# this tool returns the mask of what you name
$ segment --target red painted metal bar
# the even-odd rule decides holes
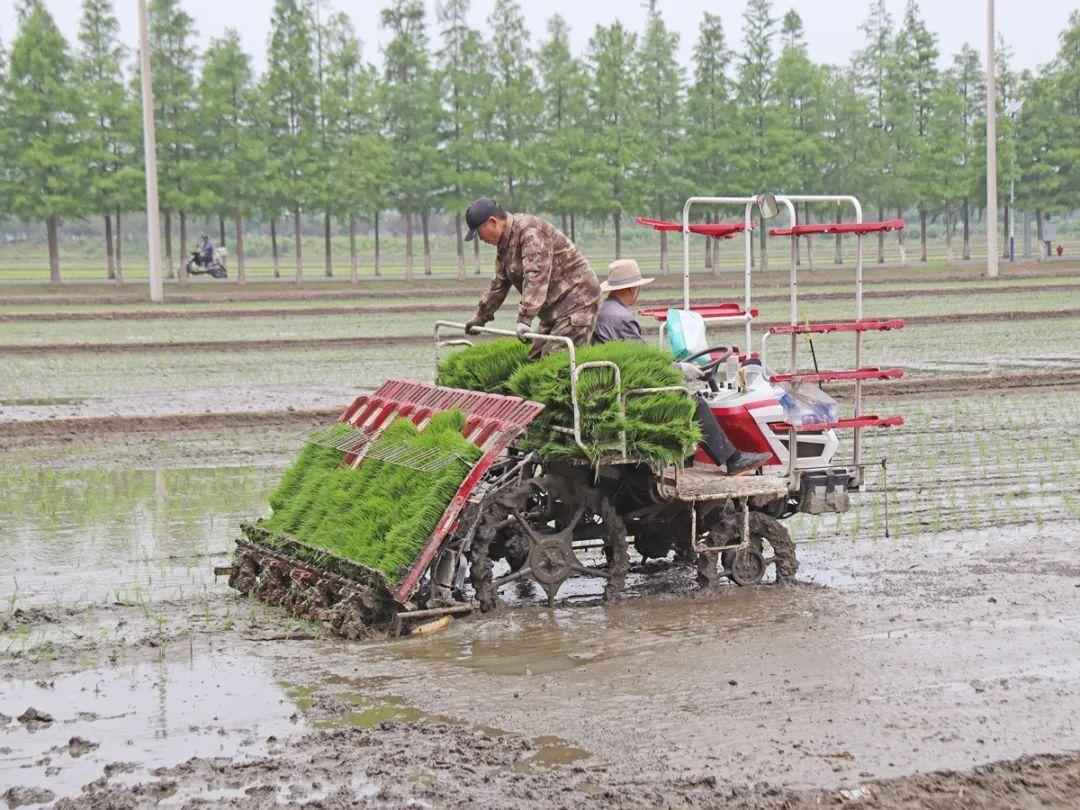
[[[903,328],[905,324],[904,319],[889,319],[885,320],[866,319],[861,320],[841,322],[791,324],[774,326],[768,330],[770,334],[793,334],[847,332],[883,331]]]
[[[769,235],[780,237],[822,234],[844,234],[848,233],[863,234],[901,230],[906,226],[903,219],[893,219],[879,222],[845,223],[814,223],[785,228],[774,228],[769,230]]]
[[[699,305],[690,307],[690,311],[700,314],[704,319],[725,317],[740,318],[746,316],[746,311],[739,303],[730,302],[711,305]],[[640,314],[662,322],[666,321],[669,307],[647,307],[639,310]],[[759,310],[751,307],[750,312],[751,317],[757,317]]]
[[[898,368],[862,368],[853,370],[828,370],[816,372],[803,372],[774,374],[769,377],[770,382],[817,382],[848,381],[872,379],[884,380],[901,378],[904,374],[903,370]]]
[[[746,230],[745,223],[700,223],[688,225],[691,233],[719,239],[728,239]],[[643,217],[637,217],[634,222],[658,231],[677,232],[682,232],[683,227],[681,223],[659,220]]]
[[[880,417],[872,415],[864,415],[859,417],[839,420],[835,422],[821,423],[814,423],[794,426],[786,422],[776,422],[770,423],[770,427],[778,431],[789,431],[793,429],[797,432],[819,432],[828,430],[882,427],[896,427],[904,424],[904,418],[900,416]]]
[[[543,409],[543,405],[516,397],[447,388],[411,381],[389,380],[372,394],[359,397],[342,414],[341,420],[369,432],[372,441],[391,421],[391,416],[412,415],[415,420],[422,421],[439,412],[454,409],[460,410],[467,416],[463,435],[485,451],[479,461],[469,472],[416,560],[393,595],[400,604],[407,601],[452,529],[473,491],[491,465],[515,437],[520,434]]]

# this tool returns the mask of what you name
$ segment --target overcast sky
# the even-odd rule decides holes
[[[1058,33],[1063,29],[1071,10],[1080,6],[1080,0],[996,0],[997,28],[1014,51],[1016,67],[1035,67],[1048,61],[1056,50]],[[820,62],[846,63],[863,41],[858,26],[866,14],[867,0],[795,0],[773,3],[778,17],[789,8],[795,8],[804,20],[811,57]],[[632,29],[641,31],[646,12],[644,2],[636,0],[528,0],[522,3],[535,43],[544,36],[546,19],[556,12],[563,15],[570,23],[575,52],[583,53],[593,27],[619,18]],[[247,49],[262,69],[273,0],[181,0],[194,19],[201,38],[220,34],[227,27],[237,28]],[[965,41],[982,50],[985,39],[985,0],[923,0],[921,7],[930,29],[938,34],[942,54],[948,59]],[[741,15],[746,0],[660,0],[660,7],[669,25],[681,33],[681,58],[688,65],[698,23],[704,10],[722,15],[730,44],[737,48],[741,42]],[[356,0],[323,0],[324,10],[330,3],[350,14],[370,60],[380,61],[385,35],[378,22],[378,11],[385,3]],[[77,29],[81,0],[45,0],[65,35],[74,40]],[[116,6],[126,44],[136,44],[136,0],[118,0]],[[0,38],[9,45],[15,30],[15,0],[0,0]],[[495,0],[473,0],[473,25],[482,28]],[[906,0],[887,0],[895,20],[901,18]],[[429,12],[434,13],[434,0],[428,0]]]

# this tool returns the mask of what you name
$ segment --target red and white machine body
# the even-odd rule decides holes
[[[772,453],[764,471],[766,475],[787,476],[789,492],[798,498],[802,511],[842,511],[847,508],[846,489],[863,486],[861,435],[865,429],[890,427],[904,424],[901,416],[880,417],[863,413],[862,387],[865,380],[895,379],[903,375],[902,369],[864,367],[864,333],[904,328],[903,320],[866,319],[863,308],[863,240],[865,235],[904,228],[904,221],[863,222],[861,204],[854,196],[764,195],[753,197],[690,197],[684,205],[681,223],[639,218],[638,223],[659,231],[682,232],[684,276],[682,311],[698,314],[706,325],[742,327],[745,338],[744,353],[752,352],[753,325],[760,312],[752,307],[752,213],[757,207],[762,223],[786,208],[789,226],[769,228],[768,236],[791,239],[790,316],[786,323],[769,325],[761,336],[760,373],[738,385],[733,380],[705,394],[707,403],[730,441],[740,450]],[[857,242],[853,320],[811,324],[798,317],[797,240],[823,234],[854,234]],[[728,239],[742,235],[744,247],[744,294],[742,302],[691,304],[689,239],[692,234],[714,239]],[[833,382],[853,383],[854,390],[852,415],[827,422],[789,424],[777,384],[814,385]],[[798,352],[800,337],[848,332],[854,336],[854,368],[840,370],[800,369]],[[796,225],[796,205],[807,204],[850,205],[854,212],[855,222]],[[740,206],[743,210],[742,222],[691,224],[692,207]],[[789,340],[789,360],[783,373],[776,373],[765,364],[768,337],[781,336]],[[660,321],[660,344],[665,345],[666,307],[643,308],[640,314]],[[851,455],[836,463],[840,445],[837,430],[852,430]],[[695,460],[705,465],[713,462],[700,448]]]

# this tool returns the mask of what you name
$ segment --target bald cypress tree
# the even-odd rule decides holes
[[[436,83],[429,60],[425,9],[421,0],[397,0],[382,12],[383,24],[392,36],[384,51],[384,72],[382,108],[386,132],[392,152],[391,164],[393,168],[392,201],[404,218],[406,249],[406,276],[412,279],[414,258],[413,243],[413,217],[419,214],[426,234],[428,218],[436,189],[431,186],[431,170],[438,162],[438,125],[440,109]],[[426,270],[430,272],[430,253],[426,252]]]
[[[104,218],[107,275],[109,279],[122,280],[117,264],[114,230],[114,213],[128,207],[132,202],[142,174],[135,165],[137,150],[132,138],[135,110],[125,87],[123,67],[127,54],[119,39],[119,25],[111,0],[84,0],[79,29],[80,46],[76,66],[79,90],[86,105],[84,144],[89,175],[86,191],[94,211]]]
[[[650,215],[666,218],[681,207],[682,201],[687,195],[688,181],[682,169],[678,146],[682,142],[685,114],[685,74],[677,59],[679,36],[668,29],[655,1],[650,3],[648,20],[638,56],[640,91],[638,96],[640,105],[640,124],[642,129],[640,170],[636,178],[638,193],[634,195],[649,209]],[[660,272],[668,272],[668,233],[660,232]]]
[[[588,91],[589,77],[584,64],[571,53],[569,37],[570,30],[565,19],[556,14],[547,22],[547,34],[537,53],[541,103],[536,170],[540,186],[540,209],[559,215],[561,229],[573,239],[576,235],[576,217],[588,209],[589,201],[603,195],[599,188],[601,157],[588,135],[589,117]]]
[[[46,225],[51,283],[60,283],[59,228],[64,217],[79,215],[84,211],[85,155],[81,148],[81,131],[84,109],[75,80],[75,71],[68,44],[43,4],[37,0],[28,0],[20,8],[18,29],[12,46],[6,82],[6,118],[8,174],[7,194],[10,213],[23,219],[44,221]]]
[[[177,0],[151,0],[149,9],[151,58],[153,76],[160,201],[165,214],[165,244],[170,277],[176,268],[183,280],[187,245],[187,202],[194,189],[190,177],[194,166],[196,121],[195,108],[195,67],[197,59],[193,18],[184,11]],[[175,263],[172,247],[172,214],[179,213],[180,261]]]
[[[597,174],[596,195],[590,202],[590,213],[612,219],[616,258],[621,257],[621,232],[623,213],[636,206],[633,179],[639,154],[641,131],[639,123],[637,36],[616,21],[608,26],[598,25],[589,41],[588,62],[591,77],[589,98],[590,110],[589,135],[594,150],[600,157]]]
[[[302,212],[312,195],[313,165],[318,142],[317,89],[310,18],[304,4],[295,0],[276,0],[272,14],[268,67],[262,88],[268,176],[271,194],[292,214],[294,226],[295,279],[298,284],[304,279]]]

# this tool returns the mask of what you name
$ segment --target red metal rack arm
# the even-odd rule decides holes
[[[721,239],[731,238],[746,229],[745,223],[697,223],[689,225],[689,232],[696,234]],[[652,228],[657,231],[682,232],[683,227],[681,223],[647,218],[643,217],[636,217],[635,223]]]
[[[892,219],[878,222],[846,223],[814,223],[785,228],[774,228],[769,230],[769,235],[778,237],[823,234],[866,234],[902,230],[906,226],[903,219]]]
[[[704,319],[729,317],[736,318],[745,316],[747,312],[739,303],[722,303],[713,305],[699,305],[691,306],[690,311],[700,314]],[[666,321],[669,307],[647,307],[639,310],[640,314],[662,322]],[[755,319],[760,311],[756,308],[751,308],[748,313]]]
[[[904,374],[903,370],[898,368],[883,368],[870,367],[852,370],[828,370],[816,372],[802,372],[774,374],[769,377],[770,382],[816,382],[849,381],[875,379],[881,380],[902,378]]]
[[[769,424],[774,430],[783,431],[789,431],[793,429],[797,432],[819,432],[827,430],[882,427],[881,428],[902,426],[905,419],[901,416],[880,417],[871,415],[864,415],[858,417],[838,420],[834,422],[805,424],[796,426],[786,422],[775,422]]]
[[[769,334],[793,334],[843,332],[886,331],[904,328],[904,319],[889,319],[885,320],[867,319],[854,321],[838,322],[791,324],[773,326],[768,330]]]

